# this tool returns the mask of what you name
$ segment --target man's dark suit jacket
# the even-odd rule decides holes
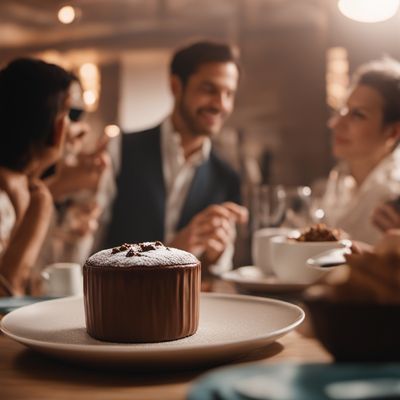
[[[163,240],[164,234],[164,223],[166,196],[162,167],[161,142],[160,138],[161,128],[158,127],[141,132],[123,135],[121,168],[117,183],[118,193],[114,203],[112,220],[108,234],[107,246],[111,247],[124,243]],[[178,225],[178,230],[187,225],[194,215],[211,205],[227,201],[240,202],[240,180],[236,172],[211,151],[209,159],[198,167],[184,204]]]

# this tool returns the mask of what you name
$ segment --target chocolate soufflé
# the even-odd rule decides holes
[[[83,266],[84,288],[84,301],[87,333],[98,340],[129,343],[170,341],[193,335],[198,328],[200,287],[201,281],[201,265],[198,259],[190,253],[178,249],[165,247],[161,242],[148,242],[137,244],[124,244],[118,247],[101,251],[91,256]]]

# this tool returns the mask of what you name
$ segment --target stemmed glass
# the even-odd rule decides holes
[[[282,185],[260,185],[252,188],[252,200],[251,204],[252,214],[252,228],[253,232],[259,229],[269,227],[277,227],[281,225],[285,218],[286,210],[286,191]]]
[[[289,227],[296,228],[303,228],[313,223],[313,219],[311,214],[312,210],[312,192],[310,187],[306,186],[294,186],[286,189],[287,197],[287,209],[285,221],[284,225]]]

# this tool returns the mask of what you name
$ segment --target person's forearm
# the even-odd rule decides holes
[[[46,204],[40,205],[31,205],[28,209],[23,220],[15,233],[11,239],[9,244],[2,258],[0,266],[0,272],[3,276],[10,284],[15,294],[23,294],[32,268],[37,258],[47,232],[50,222],[52,211],[48,209],[52,205]]]

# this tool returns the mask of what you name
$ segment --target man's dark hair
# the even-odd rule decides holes
[[[36,150],[52,143],[56,116],[63,110],[72,78],[70,74],[60,67],[40,60],[21,58],[13,61],[0,71],[0,165],[16,170],[22,170],[27,164]]]
[[[352,84],[353,87],[357,85],[365,85],[370,87],[377,91],[382,96],[384,101],[383,116],[383,120],[384,124],[389,124],[395,122],[400,121],[400,63],[389,57],[385,57],[381,59],[373,61],[363,65],[357,69],[353,77]]]
[[[239,70],[239,52],[237,48],[228,44],[208,41],[201,41],[182,48],[175,52],[170,65],[170,73],[179,77],[183,85],[185,86],[190,76],[196,72],[199,67],[203,64],[214,62],[219,62],[224,63],[231,62],[236,64]]]

